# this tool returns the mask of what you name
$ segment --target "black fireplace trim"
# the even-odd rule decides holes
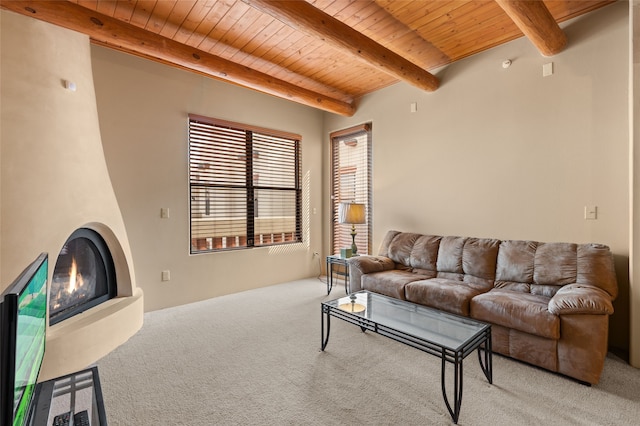
[[[75,306],[71,309],[58,312],[54,317],[49,316],[49,324],[50,326],[72,317],[115,297],[117,293],[117,284],[116,279],[115,266],[111,252],[107,244],[99,232],[88,228],[77,228],[68,238],[63,246],[68,244],[71,241],[78,238],[84,238],[92,242],[94,246],[97,250],[104,264],[108,293],[104,295],[94,298],[79,306]]]

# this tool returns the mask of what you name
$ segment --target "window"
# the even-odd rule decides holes
[[[351,247],[352,242],[351,229],[352,225],[339,223],[339,206],[341,202],[353,202],[365,205],[366,223],[355,225],[357,234],[355,240],[359,254],[371,254],[372,212],[371,204],[372,184],[371,169],[372,161],[371,138],[371,123],[332,133],[330,136],[332,147],[332,239],[333,253],[338,254],[341,248]]]
[[[189,166],[191,254],[296,242],[301,242],[301,207],[300,136],[261,128],[189,114]]]

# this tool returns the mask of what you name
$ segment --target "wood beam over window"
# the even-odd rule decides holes
[[[275,0],[242,0],[260,11],[270,15],[293,28],[319,38],[339,49],[346,52],[391,75],[423,90],[434,91],[439,87],[439,80],[432,74],[378,43],[328,14],[305,1]]]
[[[192,71],[211,77],[316,108],[346,116],[352,116],[355,112],[355,102],[345,102],[295,85],[225,59],[150,32],[127,23],[96,12],[68,1],[2,1],[1,6],[6,9],[89,35],[93,43],[105,46],[156,61]]]
[[[563,50],[567,43],[567,38],[565,34],[559,26],[542,0],[495,0],[496,2],[514,22],[523,33],[544,56],[552,56]]]

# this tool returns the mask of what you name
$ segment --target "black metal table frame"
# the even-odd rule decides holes
[[[34,397],[35,404],[29,424],[33,426],[38,425],[47,426],[51,407],[53,399],[68,394],[69,402],[69,407],[75,411],[76,407],[76,392],[89,388],[93,388],[93,409],[91,421],[91,425],[107,426],[107,422],[100,379],[97,366],[92,366],[80,371],[38,383]]]
[[[349,270],[348,259],[340,257],[336,255],[326,256],[327,278],[327,294],[330,294],[333,286],[333,265],[342,265],[345,269],[344,273],[345,283],[345,290],[346,294],[349,294]]]
[[[444,401],[454,423],[457,424],[461,407],[463,384],[463,360],[476,349],[478,352],[478,359],[482,370],[489,383],[492,384],[492,359],[491,328],[489,324],[470,339],[458,350],[454,350],[439,345],[424,339],[387,326],[382,325],[361,316],[357,313],[352,313],[339,308],[327,305],[323,302],[321,306],[321,352],[325,349],[328,343],[330,330],[330,316],[334,317],[359,326],[363,332],[369,330],[430,354],[441,358],[441,386]],[[447,362],[454,364],[454,401],[452,407],[447,396],[445,374]],[[326,322],[326,336],[325,333],[325,320]]]

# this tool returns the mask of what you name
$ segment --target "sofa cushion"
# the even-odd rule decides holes
[[[442,238],[439,248],[437,262],[437,271],[439,272],[461,274],[463,273],[462,260],[462,254],[466,238],[460,237],[447,236]]]
[[[577,264],[578,272],[576,282],[580,284],[597,285],[611,295],[613,301],[618,296],[618,289],[614,267],[613,256],[608,246],[601,244],[582,244],[578,246],[577,255]]]
[[[420,236],[419,234],[409,233],[398,233],[389,244],[388,249],[388,257],[397,263],[406,266],[410,266],[411,252],[416,241]]]
[[[503,282],[505,287],[507,283],[530,284],[533,282],[534,268],[534,261],[536,250],[538,243],[531,241],[521,241],[509,240],[501,242],[497,258],[496,275],[496,281]],[[520,289],[530,290],[528,286],[520,286]]]
[[[540,243],[537,248],[534,263],[534,283],[540,285],[546,285],[561,286],[566,284],[575,283],[577,278],[577,245],[569,243]]]
[[[405,287],[405,294],[406,300],[419,304],[460,315],[469,316],[470,310],[470,300],[475,296],[481,293],[481,290],[476,289],[460,281],[451,280],[440,278],[432,278],[434,279],[416,281],[409,283]]]
[[[414,273],[409,270],[391,270],[363,275],[361,279],[361,285],[363,290],[367,290],[404,300],[405,300],[405,286],[411,282],[431,278],[429,275],[419,274]]]
[[[549,297],[498,289],[494,289],[488,292],[475,296],[470,302],[470,316],[475,319],[496,324],[528,333],[552,339],[560,339],[560,318],[548,311]]]
[[[391,230],[389,231],[388,231],[383,240],[379,248],[378,255],[378,256],[382,256],[389,257],[389,246],[395,237],[399,234],[400,234],[400,231]]]
[[[462,265],[464,273],[464,281],[473,284],[477,287],[481,287],[487,290],[493,287],[494,283],[498,250],[500,244],[500,240],[492,239],[468,238],[465,242],[462,254]]]
[[[437,271],[437,266],[436,268],[439,247],[442,237],[438,236],[423,235],[416,240],[413,246],[410,257],[410,266],[418,269],[432,271]]]

